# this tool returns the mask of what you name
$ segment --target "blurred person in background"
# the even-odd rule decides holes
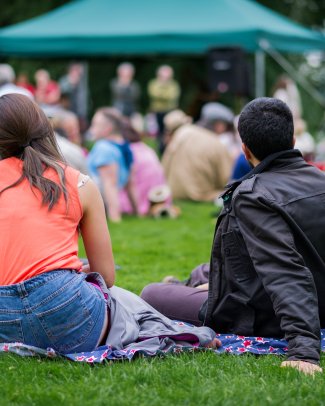
[[[25,72],[20,72],[17,77],[16,81],[16,85],[19,87],[25,88],[26,89],[31,93],[34,95],[35,95],[35,86],[30,83],[28,76]]]
[[[134,79],[135,70],[133,64],[125,62],[118,66],[117,71],[117,77],[113,79],[110,83],[111,96],[112,106],[118,110],[123,116],[130,117],[135,114],[138,110],[138,105],[141,94],[140,86]]]
[[[299,150],[306,161],[314,161],[315,155],[316,147],[314,139],[311,134],[307,131],[306,124],[304,120],[300,118],[296,118],[294,121],[295,148]]]
[[[177,109],[172,111],[164,117],[164,143],[166,147],[172,139],[173,135],[177,129],[186,124],[191,124],[193,120],[190,116],[186,115],[182,110]]]
[[[191,124],[191,119],[177,111],[172,111],[166,115],[164,121],[167,129],[171,135],[171,137],[162,158],[162,163],[168,183],[171,189],[172,194],[175,199],[183,199],[197,201],[213,201],[222,190],[230,178],[233,159],[227,148],[220,139],[217,131],[219,127],[219,119],[216,119],[214,115],[210,117],[202,111],[201,122],[209,128],[205,128],[200,124]]]
[[[8,64],[0,64],[0,96],[2,96],[6,94],[16,93],[21,94],[26,96],[30,99],[33,100],[34,98],[32,93],[28,90],[15,84],[15,77],[16,79],[15,73],[12,67]]]
[[[123,121],[123,133],[125,140],[129,142],[133,157],[133,185],[138,207],[138,214],[142,216],[150,214],[149,213],[151,205],[149,198],[149,194],[152,189],[159,186],[166,186],[166,181],[163,168],[155,151],[143,142],[142,142],[140,133],[133,128],[129,120],[125,119]],[[122,189],[120,192],[120,205],[122,213],[133,214],[133,208],[126,190]],[[171,197],[165,203],[168,208],[171,204]]]
[[[50,121],[54,131],[54,133],[59,149],[68,165],[76,169],[85,174],[88,174],[88,170],[86,162],[84,150],[79,146],[73,143],[66,138],[65,133],[61,126],[61,119],[57,116],[55,117],[49,117],[49,121]]]
[[[148,85],[148,94],[150,102],[149,110],[155,114],[158,127],[158,131],[157,135],[158,139],[158,150],[161,155],[163,153],[165,146],[163,141],[164,127],[164,118],[166,114],[172,110],[177,109],[181,92],[178,82],[173,79],[174,73],[172,68],[167,65],[162,65],[157,69],[156,78],[151,80]]]
[[[76,114],[70,111],[62,111],[54,115],[57,119],[59,123],[60,127],[64,133],[64,136],[71,142],[79,146],[83,145],[82,144],[82,139],[80,131],[80,126],[78,118]]]
[[[242,152],[237,158],[234,163],[232,174],[231,176],[231,180],[237,180],[241,178],[247,174],[252,169],[244,154]]]
[[[58,103],[60,99],[60,88],[57,82],[51,79],[49,72],[43,69],[35,71],[35,79],[36,85],[35,98],[38,104],[43,105],[54,105]]]
[[[59,79],[59,84],[63,97],[67,99],[66,107],[78,116],[78,117],[82,130],[86,130],[88,111],[88,91],[86,74],[86,70],[84,64],[80,63],[72,63],[68,68],[68,73]]]
[[[231,178],[230,180],[237,180],[241,178],[247,174],[252,168],[250,164],[247,160],[244,153],[240,147],[240,152],[234,162]],[[234,119],[235,138],[239,141],[241,146],[240,134],[239,136],[238,128],[238,124],[239,116],[236,116]],[[220,204],[220,199],[219,202]]]
[[[287,75],[283,73],[277,80],[274,86],[273,97],[278,99],[282,101],[287,104],[292,112],[294,119],[301,118],[302,116],[302,106],[300,94],[297,86],[293,80]]]
[[[92,120],[89,131],[95,143],[87,158],[89,172],[92,177],[100,188],[108,213],[109,220],[113,222],[121,222],[121,210],[119,196],[119,191],[124,188],[126,189],[132,206],[132,212],[137,214],[138,212],[136,197],[133,184],[133,173],[132,169],[133,159],[133,155],[128,142],[124,141],[123,130],[122,117],[116,109],[110,108],[100,108],[96,112]]]
[[[216,133],[219,139],[222,143],[227,149],[231,156],[233,160],[237,159],[237,158],[241,152],[241,145],[240,138],[236,135],[234,127],[234,121],[235,117],[232,110],[220,103],[215,102],[211,102],[205,104],[202,108],[201,112],[201,116],[198,124]]]

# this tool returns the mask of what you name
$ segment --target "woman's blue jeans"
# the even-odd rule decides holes
[[[50,347],[61,353],[68,353],[94,350],[98,344],[104,322],[107,309],[106,301],[101,291],[92,285],[85,281],[85,274],[70,270],[57,270],[44,273],[20,283],[6,286],[0,286],[0,342],[20,342],[46,349]]]

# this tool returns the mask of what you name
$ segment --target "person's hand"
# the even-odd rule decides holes
[[[220,340],[216,338],[214,338],[211,342],[205,345],[206,348],[214,348],[212,349],[218,348],[222,346],[222,344]]]
[[[322,368],[315,364],[308,362],[304,361],[300,361],[296,360],[298,361],[285,361],[281,363],[281,367],[289,367],[294,368],[301,372],[302,372],[307,375],[312,375],[312,376],[316,373],[314,372],[322,373]]]

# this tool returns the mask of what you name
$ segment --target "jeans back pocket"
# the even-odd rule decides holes
[[[39,313],[35,313],[43,328],[51,344],[50,345],[57,351],[65,353],[70,351],[84,343],[93,328],[95,323],[90,311],[87,307],[81,296],[80,291],[79,291],[71,297],[71,298],[56,306]]]
[[[0,342],[6,343],[19,342],[24,342],[24,338],[22,326],[22,323],[20,319],[16,319],[12,320],[0,320]]]

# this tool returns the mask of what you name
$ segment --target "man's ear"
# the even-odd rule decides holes
[[[252,157],[251,151],[249,149],[243,142],[242,145],[242,149],[244,154],[247,161],[250,161]]]

